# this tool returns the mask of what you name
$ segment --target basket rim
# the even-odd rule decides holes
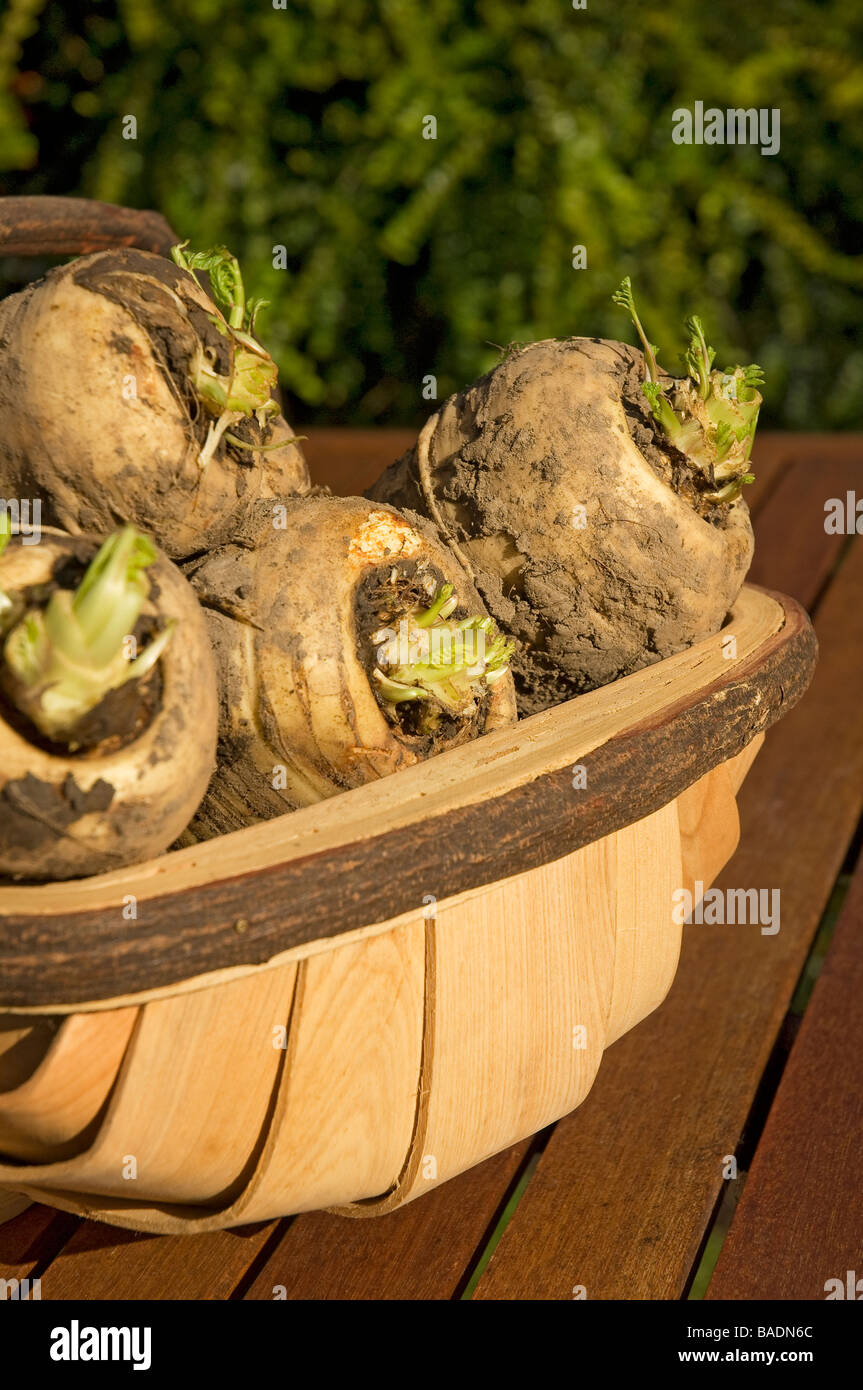
[[[35,258],[77,256],[117,247],[133,247],[168,257],[172,246],[181,240],[164,217],[154,210],[132,208],[83,197],[38,194],[0,196],[0,255],[7,257]]]
[[[338,938],[417,910],[430,895],[438,902],[556,860],[660,809],[714,767],[737,754],[800,700],[813,674],[818,646],[807,614],[795,600],[747,584],[721,633],[673,657],[388,778],[285,816],[149,862],[88,879],[33,886],[0,886],[0,1007],[20,1009],[112,999],[152,991],[232,968],[257,967],[296,947]],[[722,644],[733,634],[742,648],[736,659],[725,659]],[[573,764],[585,767],[585,790],[574,790]],[[136,899],[137,918],[122,917],[130,896]]]

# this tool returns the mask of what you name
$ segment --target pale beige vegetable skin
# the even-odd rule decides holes
[[[260,504],[238,541],[217,551],[193,568],[192,582],[206,608],[220,675],[221,697],[219,768],[194,827],[199,835],[210,835],[306,805],[388,775],[515,719],[514,689],[508,665],[513,645],[501,637],[460,566],[428,529],[389,508],[356,499],[318,497],[278,505]]]

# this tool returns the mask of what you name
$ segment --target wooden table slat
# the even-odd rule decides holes
[[[250,1299],[272,1299],[275,1286],[284,1286],[288,1299],[337,1300],[437,1300],[454,1298],[471,1262],[479,1252],[531,1146],[526,1140],[391,1214],[380,1218],[348,1219],[320,1212],[295,1218],[246,1295]]]
[[[863,1052],[863,862],[861,858],[824,965],[788,1061],[707,1294],[708,1299],[825,1299],[827,1280],[839,1278],[847,1296],[847,1271],[863,1281],[863,1074],[860,1063]]]
[[[765,507],[781,477],[793,460],[793,436],[783,432],[758,432],[752,459],[752,467],[755,477],[755,483],[745,486],[743,494],[753,518]]]
[[[358,496],[372,484],[389,465],[397,460],[415,442],[418,431],[413,429],[313,429],[302,445],[313,484],[327,484],[337,495]],[[297,427],[298,433],[306,433],[301,427]]]
[[[15,1278],[22,1279],[34,1276],[43,1266],[48,1265],[69,1240],[81,1223],[79,1217],[34,1203],[14,1218],[0,1225],[0,1278],[9,1279]]]
[[[825,533],[825,501],[832,498],[845,499],[846,490],[856,490],[863,497],[863,438],[849,441],[844,456],[836,452],[826,457],[792,457],[770,497],[768,505],[755,516],[756,550],[749,580],[763,585],[768,575],[771,587],[794,597],[810,608],[843,552],[846,536]]]
[[[167,1300],[227,1300],[266,1245],[278,1223],[273,1222],[190,1237],[155,1236],[114,1228],[99,1222],[82,1221],[42,1276],[42,1300],[127,1300],[140,1299]]]

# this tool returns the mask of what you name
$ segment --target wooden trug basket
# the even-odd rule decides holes
[[[769,724],[799,698],[811,674],[816,649],[807,617],[795,603],[746,587],[723,633],[653,667],[391,777],[299,812],[133,868],[81,881],[0,891],[0,1188],[123,1226],[155,1232],[205,1231],[327,1206],[357,1217],[387,1212],[565,1114],[586,1097],[606,1047],[662,1002],[675,974],[681,934],[672,912],[674,890],[709,885],[738,843],[736,793]]]
[[[806,613],[792,600],[746,586],[722,633],[675,657],[389,778],[260,826],[87,881],[0,889],[0,1219],[15,1212],[16,1194],[121,1226],[166,1233],[208,1231],[325,1207],[356,1217],[386,1213],[573,1110],[591,1089],[604,1049],[661,1003],[675,975],[682,929],[673,919],[674,890],[706,888],[733,853],[739,835],[736,794],[769,726],[800,698],[815,666],[815,640]],[[104,228],[109,215],[82,203],[78,233],[42,239],[42,250],[92,250],[80,228]]]

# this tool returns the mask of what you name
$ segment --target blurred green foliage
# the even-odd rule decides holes
[[[860,311],[863,300],[863,10],[855,0],[727,0],[721,6],[686,0],[660,5],[592,0],[580,11],[568,0],[285,0],[281,9],[270,0],[8,0],[0,36],[0,95],[0,185],[5,192],[79,192],[109,201],[157,207],[194,247],[224,241],[241,257],[250,289],[272,301],[260,324],[301,417],[358,422],[408,421],[423,417],[422,378],[434,373],[441,398],[489,367],[507,342],[574,333],[632,337],[608,298],[625,273],[632,275],[646,327],[672,369],[683,346],[683,319],[695,310],[705,318],[721,364],[758,360],[767,372],[765,419],[792,428],[859,425],[863,375]],[[752,147],[673,145],[671,112],[697,100],[708,106],[780,108],[781,151],[768,158]],[[122,139],[123,116],[137,119],[137,140]],[[274,269],[272,247],[287,248],[288,270]],[[572,268],[572,248],[586,246],[587,269]],[[437,139],[423,139],[424,117],[436,117]]]

